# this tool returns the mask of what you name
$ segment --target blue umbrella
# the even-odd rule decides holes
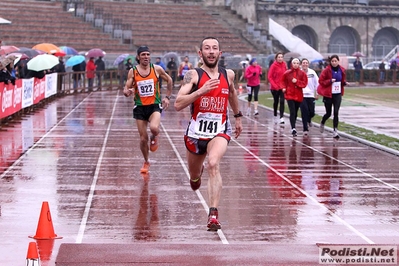
[[[67,46],[60,46],[59,48],[63,51],[64,51],[66,55],[78,55],[78,50],[77,52],[74,48]]]
[[[118,56],[115,60],[113,64],[115,66],[120,65],[118,64],[122,62],[130,55],[128,54],[122,54]]]
[[[85,57],[82,55],[76,55],[74,56],[73,56],[66,61],[65,66],[68,67],[80,64],[81,63],[84,61],[85,61]]]

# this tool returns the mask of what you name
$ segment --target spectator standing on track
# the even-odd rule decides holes
[[[191,107],[191,118],[185,134],[184,139],[187,150],[186,154],[187,158],[190,177],[190,185],[193,190],[199,189],[201,184],[201,178],[204,167],[203,163],[208,155],[207,165],[209,174],[208,185],[208,194],[210,207],[207,226],[209,231],[216,231],[221,228],[218,218],[218,209],[222,188],[222,178],[220,172],[220,162],[227,149],[232,133],[232,128],[228,114],[228,102],[233,111],[235,122],[235,138],[239,136],[242,130],[241,118],[243,114],[239,110],[238,98],[234,84],[234,79],[235,73],[231,70],[218,67],[218,61],[221,54],[219,42],[216,38],[208,37],[201,42],[200,49],[198,53],[203,62],[203,66],[189,71],[185,75],[183,84],[179,91],[174,105],[177,111],[179,111],[189,106]],[[208,104],[212,101],[215,104]]]
[[[247,57],[246,59],[239,62],[239,64],[242,69],[242,73],[239,79],[239,81],[242,81],[245,75],[245,71],[249,63],[249,59]]]
[[[165,72],[161,66],[150,64],[150,49],[146,46],[140,46],[137,51],[137,55],[136,60],[138,64],[129,70],[126,84],[124,90],[124,95],[128,97],[134,94],[134,100],[133,117],[136,121],[136,123],[140,137],[140,149],[144,158],[144,163],[140,171],[140,172],[144,174],[148,173],[150,165],[149,160],[149,151],[155,152],[158,148],[158,138],[160,130],[159,128],[161,117],[161,112],[169,107],[170,99],[172,92],[172,80],[169,75]],[[167,94],[162,100],[159,82],[159,77],[167,81]],[[149,123],[151,134],[150,139],[148,136],[147,129]]]
[[[320,132],[323,133],[325,123],[332,113],[332,107],[334,107],[333,128],[333,137],[337,139],[339,138],[338,129],[339,119],[338,117],[339,113],[339,109],[342,101],[342,97],[344,94],[344,86],[350,84],[346,80],[346,76],[345,69],[339,65],[339,59],[338,55],[332,55],[329,59],[330,63],[322,72],[319,79],[319,85],[317,89],[317,94],[323,96],[323,102],[325,107],[326,113],[323,117],[321,121],[320,128]]]
[[[170,60],[167,65],[167,70],[169,71],[169,75],[171,76],[173,83],[173,87],[174,87],[176,79],[177,73],[177,66],[176,62],[175,62],[173,57],[171,57]]]
[[[363,68],[362,62],[361,62],[359,57],[357,57],[355,61],[353,63],[355,78],[355,82],[358,84],[360,81],[360,75]]]
[[[181,86],[183,83],[183,79],[186,73],[191,69],[193,69],[193,65],[189,62],[189,58],[190,57],[186,56],[184,57],[184,61],[180,63],[179,68],[179,77],[181,82]]]
[[[297,137],[296,124],[298,110],[303,100],[303,88],[305,88],[308,82],[308,79],[306,73],[300,69],[300,61],[297,57],[291,60],[291,68],[284,73],[282,78],[281,83],[282,90],[285,95],[289,109],[290,113],[290,121],[291,129],[293,137]]]
[[[284,61],[282,52],[278,52],[275,56],[275,61],[271,66],[268,73],[268,77],[270,84],[270,90],[273,97],[274,122],[278,124],[279,118],[278,120],[277,116],[278,105],[280,105],[279,112],[280,110],[280,124],[284,124],[284,117],[285,103],[284,94],[281,87],[281,79],[283,75],[287,69],[287,65]]]
[[[118,70],[119,84],[119,88],[124,88],[124,82],[126,79],[126,73],[127,71],[125,70],[125,66],[123,62],[123,61],[118,64]]]
[[[307,75],[308,81],[307,86],[303,90],[303,94],[304,98],[300,106],[301,113],[303,126],[304,135],[308,135],[309,129],[312,125],[311,119],[315,116],[315,102],[318,98],[316,91],[319,83],[319,79],[317,74],[314,70],[309,68],[309,63],[308,59],[303,58],[301,63],[302,69]]]
[[[157,57],[156,60],[155,64],[161,66],[165,71],[166,69],[165,64],[162,62],[160,57]],[[162,89],[162,78],[159,78],[160,89],[161,87]]]
[[[95,62],[96,67],[97,83],[97,89],[100,90],[102,89],[102,77],[105,70],[105,63],[102,59],[102,57],[99,57]]]
[[[58,56],[59,62],[54,68],[54,72],[59,73],[57,77],[57,91],[60,92],[62,91],[63,79],[66,71],[65,64],[63,60],[63,57],[60,56],[59,58]]]
[[[258,110],[258,97],[260,86],[260,79],[262,75],[262,70],[261,66],[259,66],[256,60],[256,58],[252,58],[248,66],[245,71],[245,77],[247,80],[248,101],[248,105],[246,115],[249,116],[251,112],[251,108],[252,94],[254,97],[254,114],[255,116],[259,115]]]
[[[88,80],[88,90],[90,91],[94,90],[93,89],[95,74],[96,66],[94,62],[94,58],[92,56],[87,63],[86,66],[86,76]]]
[[[380,84],[383,84],[385,80],[385,71],[386,73],[385,66],[385,62],[383,59],[379,65],[379,75],[380,73],[379,78]]]

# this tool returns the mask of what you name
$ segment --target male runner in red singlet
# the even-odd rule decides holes
[[[210,207],[207,226],[209,231],[216,231],[221,228],[218,218],[218,212],[217,208],[219,204],[222,187],[222,179],[219,165],[222,158],[225,153],[232,134],[232,128],[228,114],[228,103],[234,112],[235,128],[234,134],[237,139],[242,130],[241,118],[242,114],[239,110],[238,98],[234,85],[234,78],[235,74],[231,69],[218,68],[218,62],[221,52],[219,49],[219,42],[216,38],[208,37],[202,41],[200,48],[199,55],[203,63],[202,67],[190,70],[186,73],[182,87],[179,91],[174,106],[178,112],[190,105],[192,117],[185,133],[184,139],[187,150],[187,157],[191,189],[196,190],[200,188],[204,161],[208,154],[207,164],[209,176],[208,185],[208,189],[209,203]]]
[[[144,164],[140,171],[142,173],[148,173],[150,164],[149,161],[149,149],[153,152],[157,150],[158,146],[159,124],[160,126],[161,115],[162,109],[167,109],[169,105],[170,97],[172,93],[172,88],[173,82],[169,75],[164,70],[161,66],[150,63],[150,49],[146,46],[140,46],[137,51],[137,55],[136,59],[139,64],[131,69],[129,70],[126,85],[124,89],[124,95],[128,97],[134,94],[134,103],[133,116],[136,120],[136,124],[140,135],[140,148],[144,158]],[[161,78],[167,82],[167,95],[161,100],[161,92],[159,84],[159,78]],[[148,122],[150,126],[151,136],[150,148],[147,141],[149,140],[147,130]]]

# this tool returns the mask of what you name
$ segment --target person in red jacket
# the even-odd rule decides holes
[[[332,107],[334,107],[333,128],[333,137],[337,139],[339,138],[338,129],[339,118],[338,117],[339,110],[344,92],[344,86],[350,84],[346,80],[346,76],[345,69],[339,65],[339,59],[338,55],[332,55],[329,59],[330,63],[322,72],[319,79],[319,85],[317,89],[317,94],[323,96],[323,102],[325,107],[326,113],[323,117],[321,121],[320,128],[320,132],[323,133],[326,120],[331,116],[332,111]]]
[[[86,65],[86,76],[88,80],[88,87],[89,91],[92,91],[93,89],[94,80],[95,76],[96,65],[95,64],[93,56],[92,58],[90,58]]]
[[[300,60],[298,58],[294,58],[291,63],[291,69],[286,71],[283,75],[281,82],[282,91],[286,94],[284,96],[287,101],[288,106],[290,111],[290,123],[293,137],[297,137],[297,132],[295,127],[298,111],[298,110],[303,100],[303,90],[307,85],[308,81],[307,74],[299,68],[300,64]]]
[[[248,100],[248,104],[247,111],[246,115],[249,116],[251,112],[251,107],[252,95],[254,95],[254,114],[256,117],[259,113],[258,112],[258,95],[260,87],[260,79],[262,75],[262,70],[261,66],[259,66],[256,60],[256,58],[252,58],[248,66],[245,71],[245,77],[247,80]]]
[[[274,119],[275,123],[278,123],[277,112],[278,106],[280,103],[280,124],[284,124],[284,108],[285,110],[284,101],[284,94],[281,89],[280,85],[281,79],[284,73],[287,69],[286,63],[284,61],[282,52],[278,52],[275,56],[275,61],[271,66],[268,72],[268,79],[270,83],[270,90],[273,96],[274,101],[273,103],[274,115]]]

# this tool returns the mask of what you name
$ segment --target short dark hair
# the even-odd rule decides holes
[[[338,55],[334,54],[335,55],[331,55],[329,58],[329,62],[331,62],[332,59],[335,58],[339,61],[340,60]]]
[[[281,55],[279,54],[284,55],[282,52],[277,52],[275,55],[275,60],[277,60],[278,55]]]
[[[205,37],[201,42],[200,47],[200,51],[202,51],[203,42],[206,40],[215,40],[217,41],[219,45],[219,50],[220,48],[220,43],[218,39],[214,37],[208,36],[210,37]]]

